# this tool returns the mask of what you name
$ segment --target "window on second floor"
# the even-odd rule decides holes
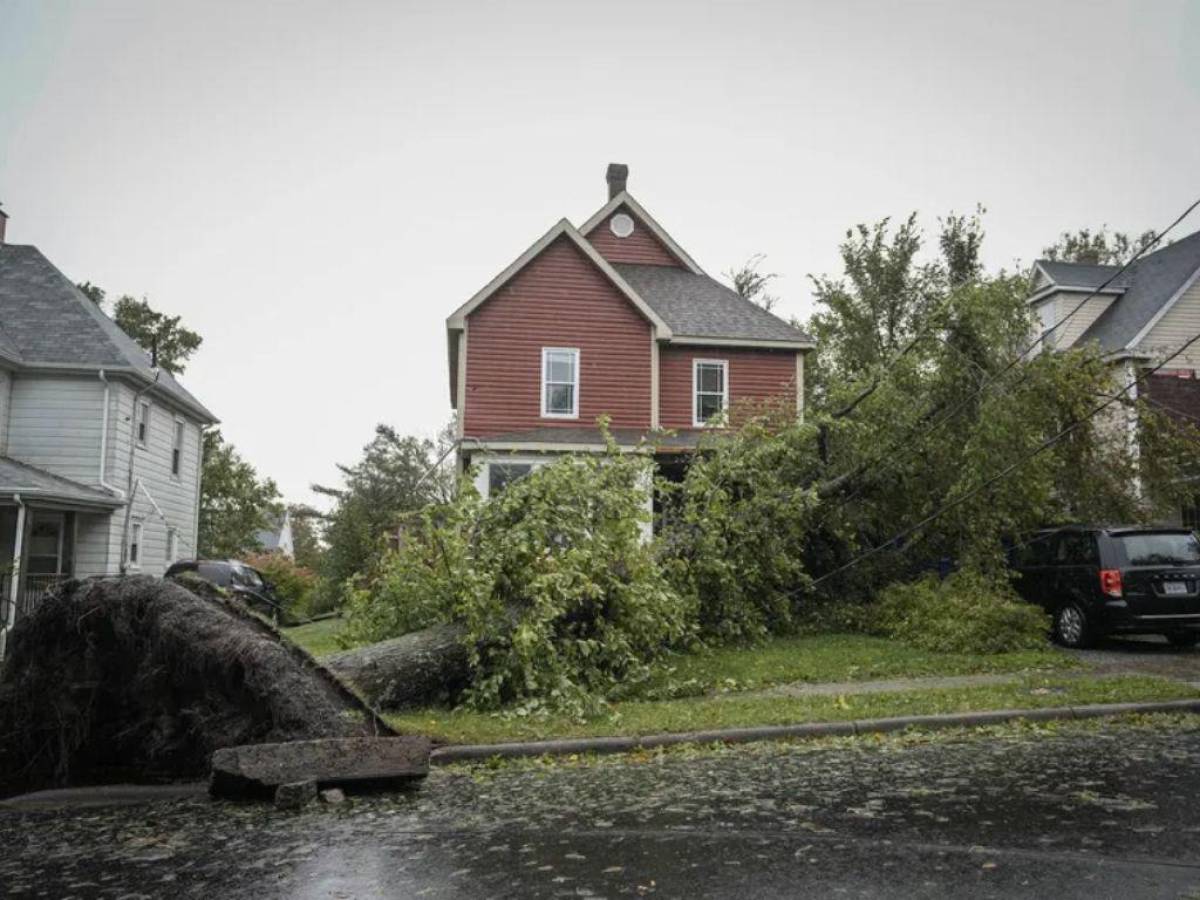
[[[174,438],[171,459],[171,471],[173,476],[180,476],[181,468],[182,453],[184,441],[184,422],[181,420],[175,420]]]
[[[1057,300],[1052,299],[1039,306],[1037,310],[1040,326],[1040,336],[1042,337],[1043,349],[1048,350],[1054,349],[1057,345],[1057,339],[1061,330],[1057,327],[1059,324],[1057,314]]]
[[[712,360],[696,359],[694,363],[693,379],[694,393],[694,411],[693,424],[698,427],[710,424],[724,412],[728,405],[728,362],[724,360]]]
[[[150,403],[139,403],[137,418],[137,443],[145,448],[149,439],[150,417]]]
[[[128,562],[130,566],[136,566],[140,565],[140,561],[143,527],[140,522],[132,523],[128,549]]]
[[[542,417],[571,418],[578,418],[579,384],[579,350],[572,348],[542,348],[542,374],[541,413]]]

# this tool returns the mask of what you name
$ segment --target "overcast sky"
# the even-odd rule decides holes
[[[309,501],[309,482],[335,480],[334,462],[355,460],[377,421],[429,436],[450,416],[443,319],[563,216],[579,224],[605,201],[604,169],[611,160],[631,165],[630,190],[711,275],[723,272],[761,251],[776,273],[784,316],[811,312],[807,273],[838,273],[837,245],[848,225],[917,210],[931,230],[939,214],[987,206],[987,259],[994,267],[1030,259],[1061,230],[1105,223],[1135,232],[1165,225],[1200,192],[1200,6],[1197,2],[661,2],[216,2],[0,0],[0,200],[10,215],[9,241],[35,244],[70,277],[146,298],[200,332],[206,340],[183,380],[222,420],[223,433],[293,501]]]

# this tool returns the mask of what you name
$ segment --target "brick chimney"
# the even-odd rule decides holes
[[[0,210],[0,245],[4,244],[5,240],[6,227],[8,216],[1,207]]]
[[[626,187],[629,171],[628,165],[616,163],[610,163],[607,168],[606,179],[608,186],[608,195],[610,200],[618,194],[626,190]]]

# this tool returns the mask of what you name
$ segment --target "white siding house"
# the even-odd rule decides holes
[[[149,357],[34,247],[4,244],[0,226],[0,649],[18,614],[54,582],[65,578],[126,573],[161,575],[174,559],[196,556],[203,429],[217,419],[169,373],[152,367]]]
[[[1200,331],[1200,231],[1145,255],[1127,267],[1041,260],[1034,264],[1029,302],[1043,334],[1052,327],[1052,339],[1046,341],[1047,347],[1061,350],[1088,345],[1099,349],[1114,367],[1114,382],[1137,398],[1184,422],[1200,423],[1200,342],[1183,349]],[[1176,513],[1174,520],[1200,529],[1200,482],[1196,485],[1197,502]],[[1137,434],[1137,411],[1132,408],[1117,413],[1125,435],[1132,440]]]

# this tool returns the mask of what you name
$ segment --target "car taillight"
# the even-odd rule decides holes
[[[1100,571],[1100,584],[1102,593],[1110,597],[1119,598],[1123,596],[1123,590],[1121,572],[1119,569],[1106,569]]]

